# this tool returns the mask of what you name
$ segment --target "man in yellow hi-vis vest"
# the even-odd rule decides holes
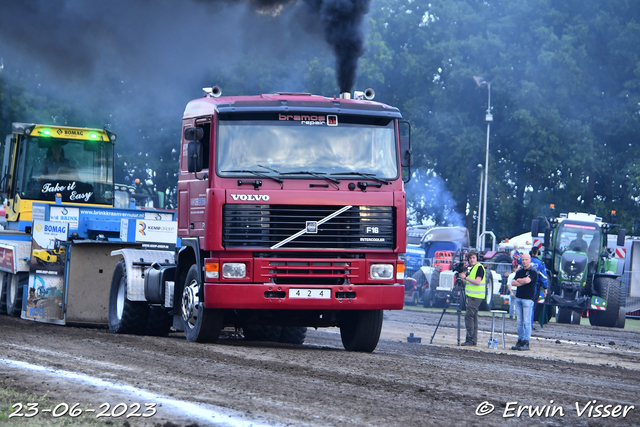
[[[467,275],[464,271],[458,275],[465,282],[466,304],[465,322],[466,330],[466,341],[460,345],[467,346],[473,346],[477,345],[478,316],[479,307],[485,298],[486,292],[486,274],[484,266],[478,262],[478,253],[473,250],[468,253],[467,257],[471,269]]]

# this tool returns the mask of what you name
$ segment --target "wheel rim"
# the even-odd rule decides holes
[[[125,295],[125,290],[126,282],[124,278],[121,278],[119,284],[117,297],[116,302],[116,313],[119,320],[121,319],[124,311]]]
[[[199,283],[194,279],[189,285],[184,288],[182,299],[182,318],[190,328],[194,328],[197,321],[199,302]]]

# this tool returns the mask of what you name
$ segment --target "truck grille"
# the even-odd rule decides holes
[[[319,221],[339,210],[343,206],[275,205],[243,205],[226,204],[223,209],[223,246],[227,248],[266,249],[275,245],[307,228],[308,222]],[[281,246],[284,249],[372,249],[389,251],[395,249],[395,212],[392,207],[362,206],[354,206],[317,227],[317,233],[305,233]]]

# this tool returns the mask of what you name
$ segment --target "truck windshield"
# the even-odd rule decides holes
[[[346,119],[339,123],[337,116],[325,116],[336,118],[327,122],[324,116],[292,116],[296,118],[323,119],[319,120],[244,120],[220,118],[218,128],[216,166],[218,175],[223,177],[240,176],[251,171],[272,175],[280,175],[292,174],[287,177],[317,179],[319,174],[331,175],[335,178],[354,176],[354,172],[361,174],[370,174],[372,178],[392,180],[398,178],[397,155],[395,129],[393,120],[384,118],[358,118]]]
[[[101,204],[111,205],[113,201],[113,144],[109,142],[95,141],[71,140],[52,138],[27,137],[24,144],[20,146],[16,176],[16,192],[24,199],[51,201],[55,200],[56,194],[61,194],[63,202]]]

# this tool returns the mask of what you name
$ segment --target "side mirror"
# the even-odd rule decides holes
[[[196,173],[201,171],[203,167],[203,146],[201,142],[192,140],[188,144],[188,171]]]
[[[204,132],[202,128],[198,127],[193,127],[191,128],[186,128],[184,131],[184,139],[188,141],[199,141],[203,138],[204,134]]]
[[[626,229],[619,229],[617,240],[617,246],[624,246],[625,242],[626,233]]]
[[[538,232],[539,223],[537,219],[534,219],[533,221],[532,219],[531,232],[532,237],[538,237],[539,231]]]
[[[9,181],[9,172],[11,168],[10,158],[11,156],[11,150],[15,142],[13,135],[8,135],[5,140],[2,144],[3,152],[3,160],[1,173],[0,180],[0,193],[5,199],[8,195]]]
[[[400,121],[398,124],[405,125],[407,130],[407,134],[400,136],[400,146],[401,168],[407,168],[407,178],[403,181],[407,183],[411,180],[411,168],[413,165],[413,159],[411,137],[411,124],[407,121]]]

